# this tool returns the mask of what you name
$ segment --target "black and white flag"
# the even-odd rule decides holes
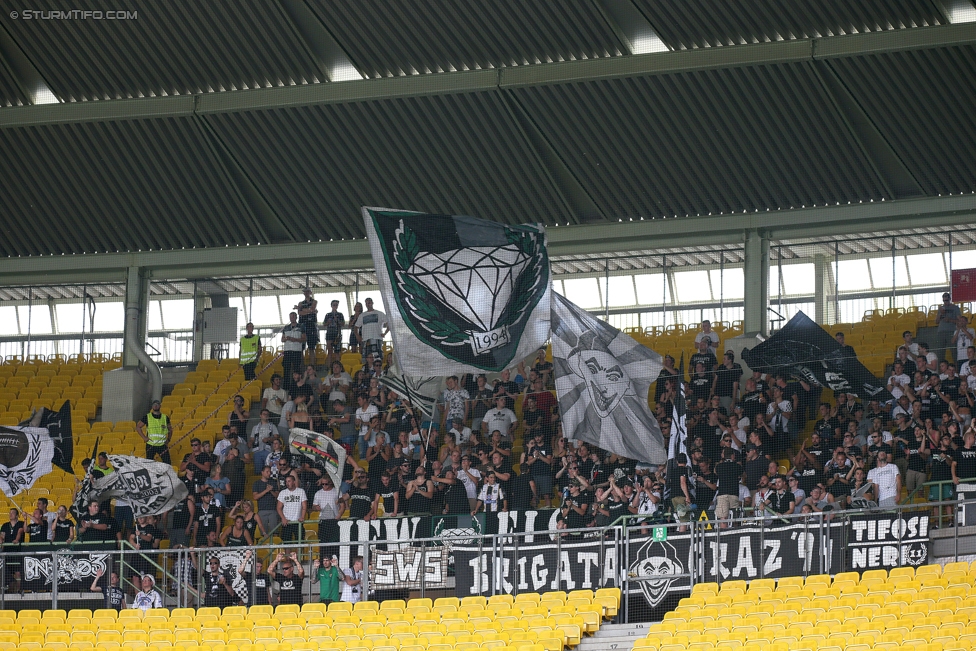
[[[682,356],[682,370],[679,376],[679,385],[673,399],[672,421],[670,433],[668,457],[669,461],[674,461],[679,453],[683,453],[687,455],[687,440],[688,436],[687,427],[687,411],[683,383],[683,371],[684,361]]]
[[[31,488],[39,478],[50,473],[55,465],[70,473],[73,447],[70,414],[70,404],[67,400],[57,413],[45,408],[33,414],[31,419],[18,426],[11,427],[5,426],[0,427],[0,489],[9,499]]]
[[[289,444],[293,452],[307,458],[324,467],[336,487],[340,486],[346,457],[346,451],[340,443],[325,435],[310,430],[299,428],[294,428],[289,431]]]
[[[410,402],[411,407],[417,409],[428,419],[434,415],[436,403],[441,392],[442,377],[420,376],[410,376],[402,374],[397,365],[393,363],[378,379],[379,383],[387,388],[392,390]]]
[[[445,376],[454,374],[502,371],[544,346],[549,334],[550,274],[546,233],[541,225],[510,225],[465,216],[433,215],[414,212],[363,207],[363,214],[378,281],[387,311],[396,356],[401,370],[408,376]]]
[[[165,463],[132,456],[108,455],[109,464],[115,471],[101,477],[87,477],[76,499],[76,507],[85,508],[90,502],[99,502],[114,498],[125,499],[129,504],[135,517],[160,515],[170,510],[179,502],[186,499],[188,494],[187,487],[180,479],[172,466]]]
[[[582,440],[628,458],[652,464],[663,464],[667,457],[660,427],[649,407],[648,394],[651,383],[656,380],[662,368],[662,357],[610,325],[597,319],[562,296],[554,294],[552,298],[552,348],[556,389],[565,438]]]
[[[882,403],[892,399],[883,382],[878,380],[857,358],[852,346],[843,346],[830,334],[801,311],[768,339],[751,349],[743,349],[741,356],[751,369],[766,373],[787,374],[801,378],[814,385],[830,388],[835,392],[855,394],[863,400],[879,399]]]

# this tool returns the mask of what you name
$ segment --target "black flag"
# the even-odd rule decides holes
[[[73,445],[70,418],[70,403],[66,401],[59,412],[53,412],[44,408],[33,414],[31,419],[16,427],[0,427],[0,491],[11,498],[23,491],[30,489],[39,478],[51,472],[54,464],[72,473],[71,462]]]
[[[69,474],[73,474],[72,464],[73,458],[73,443],[70,401],[65,401],[58,412],[42,409],[39,427],[48,429],[49,435],[55,446],[55,452],[52,460],[53,464],[59,467]]]
[[[785,326],[768,339],[753,348],[742,350],[742,357],[751,369],[766,373],[787,374],[797,376],[810,383],[840,392],[855,394],[864,400],[879,399],[882,403],[891,399],[891,395],[880,381],[858,361],[852,347],[843,345],[801,311],[796,314]]]

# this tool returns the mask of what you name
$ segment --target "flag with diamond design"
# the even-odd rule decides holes
[[[544,346],[549,336],[550,274],[546,235],[540,224],[509,225],[465,216],[435,215],[406,211],[363,207],[363,216],[380,287],[388,313],[395,353],[400,371],[409,376],[439,376],[473,372],[500,372]]]
[[[552,300],[552,346],[555,383],[564,435],[568,439],[579,439],[625,457],[652,464],[663,464],[667,458],[660,426],[649,407],[648,396],[651,383],[656,380],[663,366],[661,356],[607,323],[596,318],[564,297],[554,293]]]

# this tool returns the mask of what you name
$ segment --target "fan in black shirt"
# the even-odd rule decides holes
[[[54,534],[53,541],[56,543],[68,543],[73,542],[75,535],[75,523],[68,517],[68,513],[66,507],[62,506],[57,509],[57,518],[54,522]]]
[[[232,588],[232,581],[221,570],[219,558],[213,557],[208,560],[208,569],[203,575],[205,597],[204,602],[204,607],[216,607],[220,608],[238,603],[238,599]]]
[[[31,520],[27,525],[28,542],[34,545],[41,543],[49,543],[49,527],[47,521],[40,509],[35,509],[32,515]]]
[[[347,502],[349,510],[349,517],[352,519],[364,519],[368,520],[372,505],[374,493],[368,486],[368,479],[365,470],[360,469],[353,472],[353,481],[344,497],[344,501]]]
[[[701,460],[697,471],[692,474],[695,481],[695,502],[701,511],[706,511],[711,508],[713,499],[717,492],[719,478],[716,472],[712,471],[712,465],[710,460],[706,458]]]

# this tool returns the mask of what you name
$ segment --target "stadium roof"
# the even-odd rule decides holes
[[[54,0],[30,2],[34,16],[13,18],[24,3],[0,0],[0,155],[5,172],[0,188],[0,256],[147,251],[362,238],[361,205],[380,205],[550,225],[597,224],[703,215],[740,219],[747,213],[969,194],[976,191],[976,129],[967,92],[976,86],[976,25],[970,0],[826,0],[800,6],[786,0],[591,0],[471,3],[422,0],[252,2],[245,13],[232,1],[126,2],[126,21],[67,16]]]

